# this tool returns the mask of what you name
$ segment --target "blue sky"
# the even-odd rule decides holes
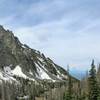
[[[76,71],[83,72],[89,68],[92,59],[94,58],[96,62],[96,64],[99,63],[100,59],[100,0],[8,0],[10,1],[4,0],[0,0],[0,24],[4,26],[6,28],[8,28],[14,32],[16,36],[18,36],[21,42],[22,42],[29,45],[29,46],[42,52],[51,58],[58,64],[66,68],[67,64],[71,65],[71,69]]]

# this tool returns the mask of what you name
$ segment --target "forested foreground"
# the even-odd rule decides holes
[[[21,84],[11,83],[10,83],[6,81],[6,82],[2,80],[3,82],[2,86],[1,84],[0,87],[0,100],[64,100],[65,94],[67,92],[68,86],[68,82],[55,82],[53,83],[49,81],[45,80],[40,82],[41,81],[37,82],[39,83],[31,81],[22,79],[23,78],[19,78],[19,80]],[[74,91],[77,91],[73,93],[74,98],[77,93],[78,89],[78,88],[77,85],[78,87],[76,80],[74,79],[72,79],[73,83],[76,83],[76,86],[77,88],[74,87],[74,89],[73,87]]]
[[[65,93],[63,100],[100,100],[100,63],[97,67],[96,65],[95,67],[94,60],[92,60],[91,68],[88,73],[88,70],[86,73],[86,77],[84,79],[80,80],[78,88],[79,92],[78,90],[77,93],[74,97],[74,93],[72,84],[73,84],[69,76],[69,82],[67,91]]]
[[[46,80],[42,81],[35,82],[28,80],[22,79],[24,78],[17,77],[19,80],[21,84],[15,83],[14,82],[10,83],[6,81],[6,82],[2,80],[2,83],[0,83],[0,100],[100,100],[100,66],[99,64],[97,72],[96,70],[96,66],[94,64],[94,60],[93,60],[91,65],[91,69],[90,69],[89,73],[87,73],[86,77],[80,81],[78,80],[73,79],[68,72],[68,81],[58,82],[51,82]]]

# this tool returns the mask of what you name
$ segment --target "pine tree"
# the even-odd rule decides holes
[[[72,100],[72,93],[73,95],[72,90],[73,86],[72,82],[72,78],[69,73],[69,66],[67,67],[68,77],[68,88],[65,94],[64,93],[64,98],[62,99],[67,100]]]
[[[100,75],[100,64],[98,64],[97,74]]]
[[[98,64],[97,75],[98,87],[99,91],[99,95],[98,100],[100,100],[100,63]]]
[[[78,82],[78,92],[77,90],[78,94],[77,92],[78,99],[76,100],[81,100],[81,82]]]
[[[99,83],[100,86],[100,64],[98,64],[97,75],[97,79]]]
[[[91,68],[89,72],[88,84],[89,90],[89,100],[98,100],[98,85],[96,75],[96,69],[94,64],[94,60],[92,60]]]

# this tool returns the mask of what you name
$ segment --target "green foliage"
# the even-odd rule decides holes
[[[63,96],[63,100],[69,100],[69,96],[67,92],[65,92]]]
[[[69,68],[68,70],[68,88],[65,94],[64,95],[64,99],[67,100],[72,100],[72,96],[73,94],[72,89],[73,87],[72,78],[69,73]]]
[[[96,71],[94,63],[94,61],[93,59],[91,66],[91,70],[89,72],[88,84],[89,90],[89,100],[98,100],[99,91],[98,90],[98,85],[96,75]]]

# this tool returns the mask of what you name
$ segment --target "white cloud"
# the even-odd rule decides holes
[[[98,3],[89,0],[85,0],[80,2],[80,0],[74,0],[76,1],[70,0],[71,1],[65,0],[48,0],[46,1],[42,1],[34,3],[35,2],[28,4],[24,4],[22,7],[23,2],[19,4],[17,1],[16,4],[13,10],[8,10],[11,14],[8,16],[2,17],[2,19],[0,15],[0,21],[5,27],[9,28],[15,32],[15,35],[19,37],[22,42],[27,44],[31,47],[35,49],[37,49],[43,52],[48,56],[52,58],[55,62],[65,67],[69,63],[72,67],[78,69],[76,68],[83,67],[80,69],[87,69],[92,58],[95,58],[99,63],[100,57],[100,52],[99,54],[100,48],[100,44],[99,46],[100,40],[99,41],[100,33],[99,35],[100,29],[99,30],[100,25],[99,12],[99,7]],[[8,7],[12,7],[12,3],[8,3],[11,5]]]
[[[85,29],[85,33],[84,35],[84,31],[77,32],[73,32],[73,34],[72,35],[71,31],[67,31],[67,22],[65,22],[66,20],[65,21],[61,20],[62,21],[51,22],[47,24],[41,24],[34,27],[27,27],[21,28],[17,30],[15,30],[16,35],[24,42],[22,43],[27,43],[33,48],[35,48],[43,52],[48,56],[49,56],[54,59],[57,63],[66,67],[67,63],[68,63],[74,68],[79,68],[80,65],[84,70],[87,69],[87,68],[91,62],[90,61],[94,58],[99,61],[100,57],[99,50],[100,52],[99,39],[99,34],[96,35],[92,34],[87,34],[89,33],[87,29]],[[70,21],[68,21],[68,24],[73,23]],[[91,27],[89,28],[92,28],[92,26],[90,23]],[[82,30],[84,30],[84,26],[83,28]],[[96,48],[98,49],[93,49]]]

